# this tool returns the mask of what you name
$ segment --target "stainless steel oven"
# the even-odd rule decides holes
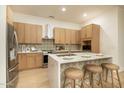
[[[18,79],[18,61],[17,56],[18,46],[18,42],[16,32],[15,33],[14,29],[13,25],[12,25],[8,23],[7,28],[8,28],[7,33],[7,55],[8,53],[7,62],[7,78],[6,82],[7,80],[6,84],[7,82],[7,87],[16,87],[16,86]]]
[[[47,51],[43,51],[43,63],[42,67],[44,68],[48,67],[48,54],[52,53],[54,51],[50,50],[48,51],[47,49]]]

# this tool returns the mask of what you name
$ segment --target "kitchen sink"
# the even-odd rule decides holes
[[[67,53],[66,54],[62,54],[56,55],[59,57],[70,56],[75,56],[75,54],[71,54]]]
[[[87,58],[91,58],[91,55],[84,55],[80,57]]]
[[[72,60],[74,58],[68,58],[70,57],[66,58],[63,58],[63,60]]]

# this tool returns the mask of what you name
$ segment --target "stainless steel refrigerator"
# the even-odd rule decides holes
[[[6,66],[7,70],[5,71],[7,71],[6,76],[7,74],[6,80],[7,78],[6,83],[6,87],[11,88],[12,88],[16,87],[18,80],[18,60],[17,56],[18,46],[18,42],[16,32],[15,33],[14,28],[12,24],[7,23],[7,56],[8,54],[7,59],[7,65]]]

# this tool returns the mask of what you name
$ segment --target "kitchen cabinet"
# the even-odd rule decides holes
[[[54,30],[54,34],[55,44],[65,44],[65,29],[61,28],[55,28]]]
[[[92,37],[93,25],[92,24],[87,26],[86,26],[82,28],[81,33],[81,39],[91,39]]]
[[[25,38],[24,43],[31,43],[30,40],[31,35],[30,37],[31,27],[31,25],[29,24],[24,24],[25,26],[25,31],[23,31],[25,34]]]
[[[77,31],[73,30],[70,31],[71,37],[70,35],[71,39],[70,37],[70,43],[73,44],[78,44],[77,38],[79,37],[76,37],[77,33]]]
[[[80,34],[78,29],[76,32],[75,30],[75,41],[76,39],[75,44],[80,44]]]
[[[19,66],[19,70],[22,70],[27,68],[27,59],[26,54],[18,54],[18,58]]]
[[[55,28],[54,31],[54,36],[55,44],[59,44],[60,42],[60,32],[58,28]]]
[[[100,26],[95,24],[91,24],[89,25],[88,25],[82,28],[81,32],[80,30],[80,35],[82,36],[80,36],[82,47],[85,43],[86,42],[90,41],[91,48],[91,52],[98,53],[100,52]]]
[[[38,25],[36,25],[37,32],[36,37],[37,37],[36,40],[37,43],[41,43],[42,41],[42,26]]]
[[[16,32],[18,39],[18,43],[22,43],[25,42],[25,25],[22,23],[14,23],[14,29]]]
[[[27,68],[32,68],[36,67],[35,62],[36,62],[35,55],[35,54],[28,53],[27,55],[26,53],[27,61]]]
[[[60,44],[65,44],[65,30],[63,29],[61,29],[60,34]]]
[[[70,32],[72,31],[68,29],[65,29],[66,34],[65,32],[66,36],[65,37],[65,44],[70,44],[71,40],[70,41],[71,36]]]
[[[79,44],[79,31],[75,30],[68,29],[60,28],[55,28],[54,30],[54,34],[55,44]]]
[[[43,62],[43,57],[42,53],[19,53],[18,56],[19,66],[19,70],[23,70],[28,69],[41,67]]]
[[[43,55],[39,53],[40,54],[37,54],[35,55],[36,59],[36,65],[35,63],[36,67],[41,67],[43,63]]]
[[[19,43],[28,44],[41,44],[42,42],[42,26],[41,25],[29,24],[25,23],[21,23],[15,22],[14,25],[15,31],[17,32],[17,36]]]
[[[36,30],[37,30],[35,26],[35,25],[30,24],[30,32],[29,30],[30,34],[29,35],[30,39],[30,43],[33,43],[31,44],[36,43],[36,37],[37,39],[36,34],[37,33]]]

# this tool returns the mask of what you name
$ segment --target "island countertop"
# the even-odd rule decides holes
[[[111,56],[102,54],[100,53],[92,53],[86,52],[82,53],[78,52],[80,53],[71,53],[71,56],[68,56],[68,53],[60,54],[49,54],[49,57],[51,57],[55,60],[60,64],[67,63],[78,62],[82,62],[80,61],[84,62],[83,61],[85,62],[86,61],[97,60],[102,59],[113,58]]]
[[[50,86],[55,88],[59,88],[63,87],[64,81],[64,72],[67,68],[71,67],[75,67],[79,69],[82,69],[85,64],[94,63],[99,64],[107,62],[107,63],[112,62],[112,57],[108,55],[106,55],[99,53],[94,53],[84,52],[80,53],[82,52],[78,52],[76,53],[71,53],[70,55],[67,53],[53,54],[49,54],[48,59],[48,75]]]

